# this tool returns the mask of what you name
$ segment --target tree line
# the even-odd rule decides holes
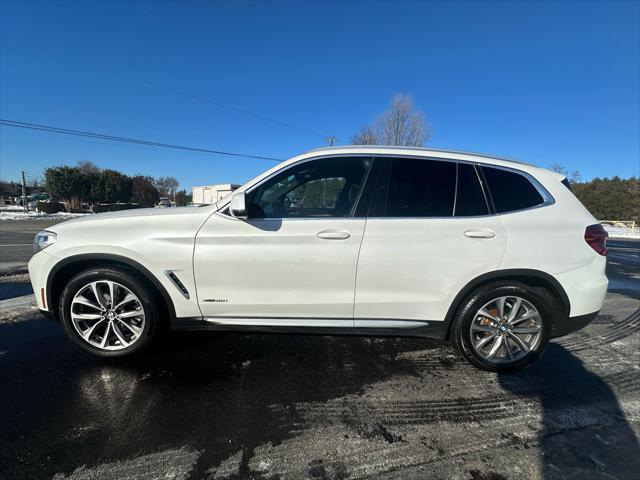
[[[136,204],[141,207],[153,207],[162,196],[175,199],[176,205],[183,205],[190,201],[185,190],[178,191],[179,182],[173,177],[166,177],[154,178],[149,176],[139,175],[130,176],[111,169],[101,169],[91,162],[83,161],[74,167],[64,166],[47,168],[44,172],[44,187],[51,197],[57,200],[63,201],[68,204],[71,210],[82,210],[86,204],[112,204],[117,203]]]
[[[596,178],[588,182],[573,183],[571,187],[573,192],[588,210],[599,220],[616,220],[640,222],[640,179],[635,177],[625,179],[615,176],[611,178]]]
[[[599,220],[640,221],[640,179],[635,176],[624,180],[618,176],[610,178],[595,178],[587,182],[582,180],[580,172],[576,170],[570,171],[558,163],[550,165],[551,170],[562,174],[570,181],[571,189],[576,196],[589,211]]]

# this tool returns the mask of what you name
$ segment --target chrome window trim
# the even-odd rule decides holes
[[[496,215],[495,209],[493,207],[492,201],[489,196],[488,187],[485,183],[483,175],[482,175],[478,165],[472,165],[477,179],[481,187],[482,194],[485,201],[485,205],[489,214],[487,215],[477,215],[480,216],[492,216]]]
[[[459,167],[459,163],[456,163],[455,176],[454,197],[452,212],[452,217],[455,217],[457,202],[458,193],[459,181],[459,173],[460,169]]]

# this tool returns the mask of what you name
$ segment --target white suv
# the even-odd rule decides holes
[[[59,224],[37,235],[29,271],[40,311],[59,320],[70,338],[86,351],[102,356],[117,357],[141,352],[164,327],[176,330],[229,330],[412,336],[452,340],[471,363],[486,370],[505,371],[527,366],[540,355],[550,339],[583,327],[598,314],[606,293],[606,233],[571,192],[567,181],[558,174],[526,164],[479,155],[403,147],[340,147],[315,150],[285,161],[251,181],[215,205],[199,208],[145,209],[95,215]]]

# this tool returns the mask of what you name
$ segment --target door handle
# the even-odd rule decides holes
[[[465,236],[471,238],[486,238],[486,239],[495,237],[495,232],[491,230],[487,229],[472,229],[470,230],[466,230],[464,233]]]
[[[351,234],[347,231],[341,230],[325,230],[316,234],[319,238],[331,240],[344,240],[350,238]]]

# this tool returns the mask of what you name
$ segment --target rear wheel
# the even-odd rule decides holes
[[[537,359],[545,349],[550,337],[551,316],[555,306],[555,299],[547,290],[528,286],[523,284],[499,282],[483,286],[471,294],[463,304],[456,316],[454,328],[454,339],[461,353],[473,364],[485,370],[500,372],[517,370],[526,367]]]
[[[78,346],[95,355],[106,357],[121,357],[130,356],[141,352],[150,344],[158,328],[158,313],[152,292],[147,285],[130,272],[113,268],[95,268],[80,273],[71,279],[62,292],[60,306],[60,317],[66,333]]]

